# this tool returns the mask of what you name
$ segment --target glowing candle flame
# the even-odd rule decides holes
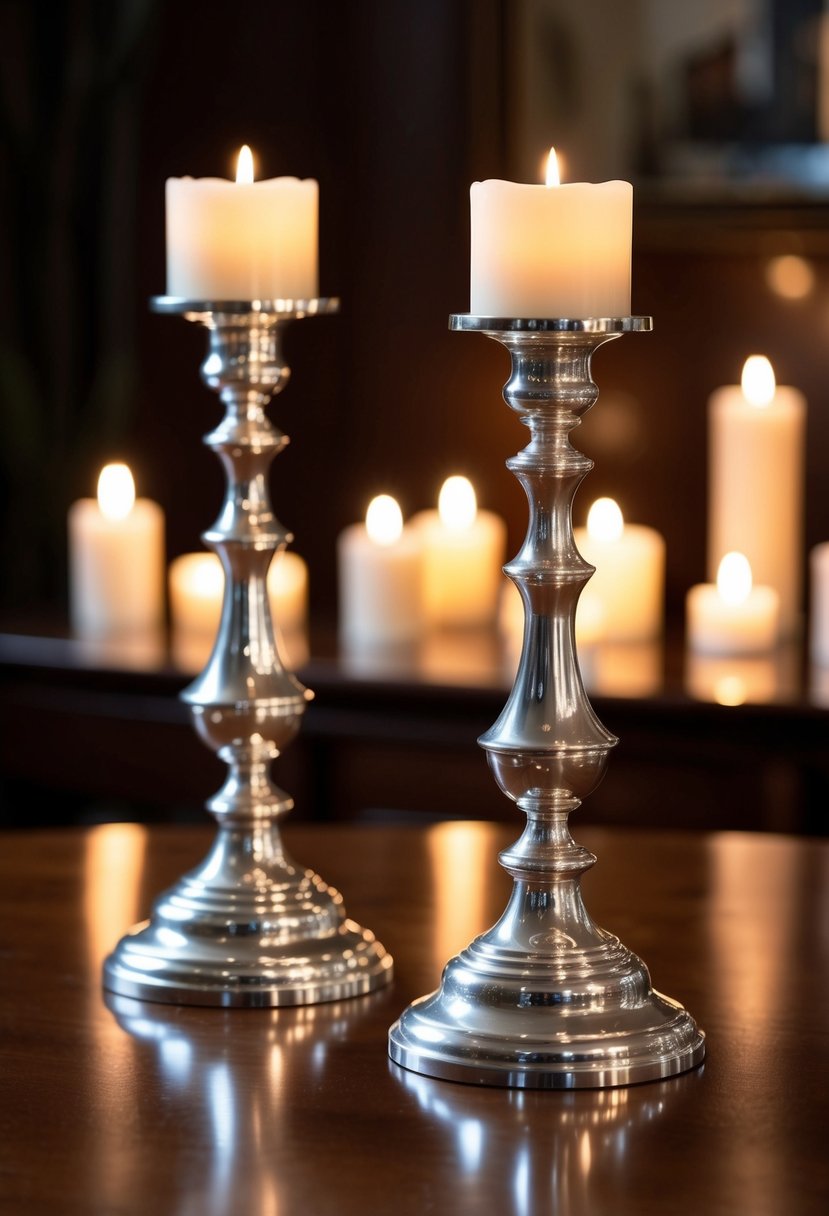
[[[624,520],[621,510],[613,498],[604,497],[595,501],[588,512],[587,523],[587,532],[592,539],[604,542],[612,542],[618,540],[622,535],[624,528]]]
[[[103,468],[98,479],[97,494],[99,509],[106,519],[115,521],[126,518],[132,510],[135,500],[135,483],[129,467],[123,463],[112,463]]]
[[[477,510],[475,490],[470,481],[465,476],[453,475],[445,481],[440,491],[438,503],[438,510],[442,524],[451,532],[460,533],[467,531],[475,521]]]
[[[748,402],[755,407],[762,408],[768,406],[774,398],[776,386],[775,376],[771,363],[764,355],[752,355],[746,359],[743,369],[741,381],[743,395]]]
[[[369,504],[366,514],[366,527],[369,538],[375,543],[382,546],[389,546],[397,542],[402,534],[403,526],[402,512],[396,500],[391,496],[385,494],[374,497]]]
[[[751,567],[746,556],[738,552],[730,552],[723,557],[718,567],[717,580],[717,587],[719,595],[724,602],[732,606],[737,606],[744,603],[748,598],[751,592],[753,583]]]
[[[243,145],[240,150],[238,155],[236,177],[236,184],[252,184],[254,181],[254,169],[252,152],[248,145]]]
[[[551,147],[548,155],[545,180],[548,187],[560,186],[560,173],[556,151],[555,147]]]

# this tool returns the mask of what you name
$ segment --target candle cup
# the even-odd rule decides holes
[[[206,546],[219,554],[226,575],[219,634],[204,671],[181,695],[191,710],[196,731],[230,768],[225,785],[207,804],[220,826],[209,856],[156,901],[150,919],[127,934],[104,963],[103,987],[121,996],[171,1003],[231,1006],[272,1006],[310,1004],[362,995],[390,982],[393,961],[371,933],[347,919],[340,894],[311,871],[294,864],[282,846],[276,821],[293,808],[292,799],[272,783],[269,766],[298,731],[310,694],[285,667],[278,647],[265,584],[270,560],[291,539],[272,514],[267,485],[268,465],[288,440],[264,416],[269,398],[283,388],[290,374],[279,349],[282,329],[292,319],[337,311],[337,300],[212,302],[160,297],[153,300],[154,311],[181,315],[208,328],[211,349],[202,367],[203,380],[220,394],[226,416],[204,441],[220,457],[227,476],[227,493],[217,523],[202,536]]]
[[[439,990],[411,1004],[389,1031],[391,1059],[413,1072],[468,1083],[537,1088],[607,1087],[671,1076],[697,1065],[704,1056],[704,1036],[684,1008],[653,990],[645,965],[616,938],[600,929],[587,914],[580,892],[580,876],[596,859],[570,836],[567,817],[600,782],[616,739],[599,723],[584,692],[575,649],[575,614],[578,597],[592,570],[575,548],[571,518],[573,496],[593,463],[573,448],[568,435],[598,395],[590,374],[590,357],[600,345],[624,332],[650,330],[650,318],[527,320],[453,315],[451,329],[481,332],[505,345],[512,358],[512,374],[503,396],[532,434],[527,448],[506,463],[527,492],[531,520],[523,548],[504,570],[520,589],[526,612],[523,649],[513,691],[497,723],[479,739],[498,785],[527,815],[525,834],[499,857],[515,884],[502,919],[446,965]]]

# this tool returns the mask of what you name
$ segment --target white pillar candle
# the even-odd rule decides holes
[[[380,495],[369,503],[365,524],[354,524],[344,530],[338,538],[339,606],[340,635],[347,645],[378,646],[411,642],[421,632],[423,621],[421,595],[422,577],[422,542],[416,531],[410,527],[404,528],[399,505],[389,495]]]
[[[721,561],[717,576],[717,584],[702,584],[692,587],[687,595],[686,606],[688,642],[692,650],[709,655],[736,655],[761,653],[773,649],[778,639],[780,602],[777,590],[768,586],[753,586],[751,567],[745,556],[737,552],[726,554]]]
[[[665,543],[663,537],[654,528],[625,523],[620,509],[613,499],[606,498],[595,501],[588,514],[587,527],[574,529],[576,545],[583,557],[596,568],[582,595],[577,613],[577,629],[580,611],[585,611],[591,599],[601,604],[601,640],[617,642],[646,641],[659,636],[663,630],[664,597]]]
[[[746,554],[757,583],[775,588],[780,598],[780,631],[787,636],[796,631],[800,622],[803,534],[804,454],[806,404],[802,394],[793,387],[776,386],[770,362],[762,356],[752,356],[743,367],[742,385],[718,388],[709,400],[709,494],[708,577],[713,580],[722,557],[733,550]]]
[[[163,621],[164,547],[164,516],[159,504],[144,498],[136,498],[132,474],[125,464],[111,464],[103,469],[99,478],[97,499],[82,499],[72,504],[68,517],[69,551],[70,616],[72,630],[83,637],[123,634],[158,628]]]
[[[240,156],[236,182],[219,179],[170,178],[166,182],[167,294],[193,300],[303,300],[318,296],[317,264],[318,186],[316,180],[287,177],[253,182],[252,162],[243,157],[244,149]]]
[[[176,632],[196,634],[214,638],[218,629],[224,592],[224,574],[219,557],[210,551],[181,555],[170,564],[168,579],[172,626]],[[302,628],[306,625],[308,577],[307,565],[298,554],[286,551],[275,555],[268,570],[267,587],[272,617],[284,634]]]
[[[630,313],[632,224],[632,185],[622,181],[560,185],[556,170],[551,170],[546,185],[520,184],[495,179],[471,184],[471,313],[497,317],[556,318],[624,317]]]
[[[812,662],[824,666],[829,666],[829,542],[825,542],[812,549],[810,556],[810,582],[811,586],[810,607],[810,657]]]
[[[474,488],[466,477],[454,476],[446,480],[440,492],[438,509],[419,512],[412,518],[411,525],[419,533],[423,548],[423,606],[426,625],[472,626],[491,625],[495,620],[502,577],[501,568],[505,560],[506,526],[503,520],[493,512],[478,509]]]

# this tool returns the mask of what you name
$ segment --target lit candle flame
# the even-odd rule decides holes
[[[746,556],[738,552],[730,552],[725,555],[719,564],[717,576],[717,587],[720,598],[727,604],[735,606],[745,603],[751,593],[753,581],[751,567]]]
[[[551,147],[548,155],[545,180],[548,187],[558,186],[561,184],[558,160],[555,147]]]
[[[745,398],[751,405],[761,408],[768,406],[774,398],[776,387],[775,375],[770,361],[763,355],[752,355],[746,359],[742,373],[741,381],[742,391]]]
[[[390,495],[383,494],[373,498],[369,504],[366,514],[366,527],[369,538],[375,543],[382,546],[389,546],[397,542],[402,534],[403,526],[402,512],[396,500]]]
[[[115,521],[126,518],[132,510],[135,500],[135,483],[129,467],[123,463],[111,463],[103,468],[98,479],[97,494],[99,509],[106,519]]]
[[[252,151],[248,145],[243,145],[240,150],[238,155],[236,175],[236,184],[252,184],[254,181],[254,168]]]
[[[438,509],[441,522],[449,531],[457,533],[466,532],[474,523],[477,512],[477,505],[475,491],[470,481],[464,476],[455,475],[446,479],[440,491],[438,502]]]
[[[588,512],[587,523],[587,532],[592,539],[604,542],[612,542],[618,540],[622,535],[624,528],[624,519],[621,510],[613,498],[605,497],[595,501]]]

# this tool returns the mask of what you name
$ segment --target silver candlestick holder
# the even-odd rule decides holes
[[[274,1006],[308,1004],[363,995],[391,981],[393,960],[372,934],[346,917],[342,896],[312,871],[296,865],[283,849],[277,823],[293,806],[293,800],[271,782],[270,765],[297,733],[310,694],[285,667],[269,606],[265,577],[272,559],[292,538],[272,514],[267,479],[270,463],[288,440],[264,415],[269,399],[284,387],[290,374],[281,352],[281,333],[290,320],[337,311],[338,300],[211,302],[158,297],[151,302],[155,312],[177,314],[207,327],[210,351],[202,366],[202,379],[220,395],[226,416],[203,441],[218,454],[227,475],[227,491],[217,522],[202,538],[219,555],[226,576],[219,634],[204,671],[181,695],[190,707],[196,731],[230,768],[224,786],[207,804],[220,826],[208,857],[156,901],[150,919],[127,933],[104,963],[103,987],[122,996],[171,1003],[234,1006]]]
[[[654,991],[644,963],[589,917],[580,892],[580,877],[597,859],[572,839],[567,817],[600,782],[616,739],[599,722],[584,691],[576,655],[574,620],[578,596],[594,570],[575,548],[571,517],[574,494],[593,463],[570,444],[570,433],[599,395],[589,369],[593,351],[624,332],[650,331],[651,318],[522,320],[454,314],[449,328],[482,333],[504,345],[511,354],[512,372],[503,396],[530,431],[530,444],[506,463],[527,492],[531,517],[523,548],[504,570],[519,588],[525,610],[523,649],[513,690],[498,721],[480,740],[499,788],[525,812],[528,821],[522,837],[498,858],[515,883],[502,919],[446,965],[439,990],[409,1005],[389,1033],[391,1059],[413,1072],[462,1082],[519,1087],[563,1088],[615,1086],[675,1075],[702,1062],[705,1037],[682,1006]]]

